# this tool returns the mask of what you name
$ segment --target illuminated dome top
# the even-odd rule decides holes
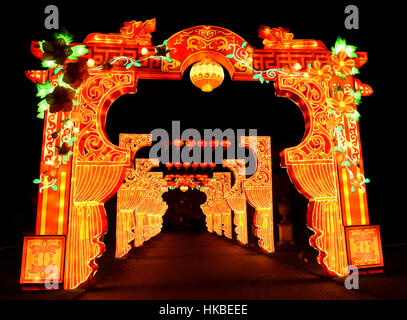
[[[191,81],[195,86],[199,88],[204,92],[210,92],[214,89],[218,87],[223,82],[224,76],[224,72],[222,66],[208,58],[194,64],[190,71],[190,77]]]

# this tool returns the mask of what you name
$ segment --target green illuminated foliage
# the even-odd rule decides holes
[[[345,39],[343,39],[340,37],[338,37],[333,47],[331,47],[332,53],[336,55],[340,53],[338,52],[345,51],[347,55],[351,58],[355,58],[359,56],[355,53],[355,50],[358,48],[355,46],[349,45],[347,44]]]
[[[53,68],[58,66],[55,62],[54,60],[44,60],[43,62],[42,60],[41,66],[47,68]]]
[[[73,39],[74,39],[74,35],[70,34],[67,30],[63,28],[61,32],[53,34],[55,39],[64,39],[67,45],[68,44],[72,43]]]
[[[78,56],[79,57],[83,55],[84,55],[89,52],[89,48],[88,50],[85,45],[78,45],[71,47],[72,53],[68,58],[68,59],[73,60],[78,60]]]
[[[352,89],[350,89],[349,95],[353,97],[355,100],[354,104],[359,105],[361,102],[361,98],[362,94],[361,90],[359,90],[356,92]]]
[[[356,120],[354,121],[358,121],[360,120],[360,116],[361,116],[359,112],[356,110],[355,109],[354,113],[350,114],[352,113],[346,114],[347,117]]]
[[[54,90],[54,86],[47,80],[44,84],[38,83],[36,84],[38,93],[37,91],[36,97],[45,98],[46,95],[50,93]]]

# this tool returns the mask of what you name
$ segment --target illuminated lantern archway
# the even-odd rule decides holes
[[[325,274],[345,276],[349,264],[368,269],[383,266],[379,228],[369,225],[369,220],[364,173],[356,108],[360,96],[372,94],[371,88],[353,77],[354,71],[367,62],[366,52],[356,52],[341,42],[331,53],[321,41],[296,39],[286,29],[260,26],[259,35],[263,40],[264,48],[257,49],[249,46],[243,38],[224,28],[212,26],[197,26],[180,31],[158,46],[151,45],[151,34],[155,29],[155,19],[142,22],[132,21],[125,24],[118,35],[94,33],[87,36],[82,44],[69,44],[77,54],[83,49],[78,62],[89,62],[89,75],[77,89],[71,111],[51,112],[43,101],[39,104],[40,113],[44,118],[44,129],[39,179],[34,180],[40,187],[35,235],[25,239],[24,244],[21,278],[21,285],[43,285],[48,275],[36,270],[44,270],[45,265],[38,266],[37,253],[32,250],[34,243],[48,248],[58,272],[56,279],[66,290],[89,284],[97,268],[95,261],[105,251],[101,237],[108,230],[104,203],[119,190],[120,211],[132,210],[133,215],[119,218],[123,233],[117,256],[125,254],[132,237],[140,244],[141,239],[136,240],[147,221],[147,238],[159,231],[156,223],[166,206],[153,202],[153,196],[144,195],[140,203],[131,197],[138,197],[130,185],[131,176],[151,165],[149,160],[134,159],[136,142],[122,143],[118,148],[109,141],[105,132],[106,115],[111,104],[120,96],[137,92],[137,79],[180,79],[188,67],[207,58],[217,63],[227,70],[232,81],[245,81],[274,82],[277,96],[289,98],[300,107],[307,125],[303,141],[297,146],[286,149],[281,153],[281,165],[286,168],[295,187],[308,199],[307,225],[314,233],[310,240],[311,245],[320,252],[318,259]],[[274,251],[272,214],[270,137],[243,137],[240,145],[252,150],[257,157],[257,172],[248,179],[242,177],[241,181],[219,197],[214,188],[202,189],[209,197],[202,209],[207,218],[208,230],[219,231],[218,212],[226,212],[229,207],[238,213],[235,224],[239,230],[240,241],[246,242],[244,217],[239,217],[244,211],[242,194],[257,209],[255,222],[260,245],[269,252]],[[27,71],[26,75],[42,90],[52,92],[53,86],[61,85],[61,77],[56,66],[45,63],[50,69]],[[31,47],[32,53],[39,58],[44,58],[41,43],[34,41]],[[157,195],[160,187],[146,183],[147,192]]]

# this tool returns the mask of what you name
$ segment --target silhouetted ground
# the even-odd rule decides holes
[[[360,276],[359,290],[349,290],[345,288],[341,279],[324,279],[321,275],[312,253],[309,253],[309,263],[300,262],[296,256],[296,250],[281,251],[270,255],[262,254],[255,248],[241,246],[234,241],[228,240],[206,232],[194,237],[184,231],[175,233],[163,233],[152,239],[139,248],[132,249],[128,258],[116,259],[110,249],[97,261],[100,267],[95,277],[93,287],[86,289],[77,289],[69,291],[35,292],[20,291],[18,284],[20,265],[20,249],[15,247],[0,250],[1,263],[0,267],[1,277],[0,299],[104,299],[169,300],[224,299],[261,300],[286,299],[315,299],[319,300],[332,299],[358,300],[363,299],[406,299],[406,274],[404,267],[406,260],[406,247],[385,247],[386,274],[380,275]]]

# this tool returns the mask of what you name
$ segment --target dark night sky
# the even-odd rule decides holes
[[[403,207],[404,189],[397,181],[403,182],[405,170],[395,167],[402,165],[400,150],[404,140],[405,106],[402,102],[404,90],[394,77],[401,72],[405,63],[399,45],[402,19],[395,16],[400,10],[390,4],[372,7],[371,3],[350,2],[358,5],[360,13],[360,30],[346,30],[344,26],[344,8],[348,3],[326,1],[322,3],[305,1],[303,6],[290,1],[238,2],[209,1],[165,2],[118,1],[106,3],[86,1],[54,1],[60,12],[60,25],[75,35],[75,42],[81,42],[87,34],[94,32],[118,33],[124,21],[157,18],[157,30],[153,33],[152,44],[158,45],[175,33],[185,28],[203,24],[225,27],[241,36],[256,48],[263,48],[262,39],[257,38],[257,30],[260,24],[272,27],[287,27],[296,39],[319,39],[330,49],[338,36],[345,38],[349,44],[356,45],[359,51],[367,51],[369,60],[361,69],[357,78],[373,87],[374,93],[371,97],[363,97],[359,110],[361,114],[360,126],[366,177],[372,179],[367,189],[371,223],[381,225],[384,242],[406,241],[404,226],[407,222],[406,211]],[[153,129],[170,127],[172,120],[181,120],[181,128],[257,128],[259,135],[271,135],[273,147],[273,170],[280,174],[278,152],[287,147],[300,143],[304,130],[304,122],[299,108],[289,100],[275,97],[273,84],[235,82],[225,79],[223,85],[210,94],[203,94],[192,85],[186,72],[182,81],[139,80],[137,95],[122,96],[112,105],[107,118],[107,133],[112,142],[117,144],[119,132],[148,133]],[[40,62],[30,54],[30,40],[52,39],[52,32],[44,28],[44,9],[48,2],[34,1],[27,4],[12,5],[4,9],[4,14],[15,17],[12,22],[5,22],[2,30],[6,37],[2,52],[3,70],[10,67],[6,88],[3,84],[3,93],[7,98],[3,100],[2,153],[6,176],[2,181],[7,190],[3,197],[2,244],[18,242],[20,233],[33,227],[35,216],[32,200],[37,188],[31,182],[38,177],[43,121],[35,118],[37,99],[35,85],[26,79],[23,72],[28,69],[40,69]],[[253,110],[261,110],[264,116],[257,120],[253,114]],[[140,118],[151,114],[155,117],[144,121]]]

